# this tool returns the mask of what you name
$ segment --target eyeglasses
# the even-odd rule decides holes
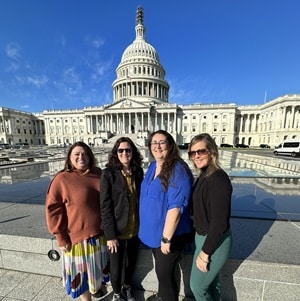
[[[200,156],[205,155],[209,153],[209,150],[205,149],[199,149],[195,151],[189,151],[188,153],[189,157],[193,158],[197,155],[196,154]]]
[[[154,141],[150,142],[150,145],[155,146],[157,146],[160,145],[158,146],[165,145],[167,144],[167,141],[163,140],[159,141]]]
[[[130,148],[126,148],[122,149],[124,148],[120,148],[116,150],[118,151],[117,152],[120,154],[124,152],[124,151],[128,154],[132,152],[132,149]]]

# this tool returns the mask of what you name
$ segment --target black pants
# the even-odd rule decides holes
[[[117,253],[112,253],[114,254],[109,253],[110,263],[110,279],[111,283],[114,293],[120,293],[121,291],[122,284],[131,285],[132,280],[134,271],[136,264],[139,247],[140,241],[138,237],[133,238],[124,240],[118,239],[119,245]]]
[[[164,301],[178,301],[179,295],[179,285],[176,280],[176,268],[178,267],[178,263],[181,257],[180,253],[183,247],[183,240],[181,236],[176,236],[172,238],[170,249],[172,251],[166,255],[162,253],[160,247],[152,249],[152,252],[154,256],[155,262],[155,269],[158,280],[158,294],[162,299]]]

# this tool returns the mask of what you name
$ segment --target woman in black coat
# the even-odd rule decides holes
[[[110,260],[110,279],[114,293],[112,301],[120,301],[125,300],[132,301],[136,300],[131,290],[131,285],[133,274],[136,264],[137,255],[139,247],[138,230],[139,225],[138,206],[138,202],[140,194],[140,188],[144,173],[142,167],[142,156],[135,145],[129,137],[121,137],[115,143],[109,156],[108,162],[102,173],[101,180],[100,198],[101,210],[102,228],[106,237]],[[124,262],[125,262],[124,281],[122,284],[122,278]]]

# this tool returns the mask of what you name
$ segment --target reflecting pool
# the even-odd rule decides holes
[[[257,218],[267,219],[294,220],[300,221],[300,161],[293,161],[275,157],[267,157],[243,153],[220,150],[220,160],[222,167],[229,175],[231,179],[233,187],[232,206],[232,217]],[[0,202],[25,202],[23,201],[43,204],[46,191],[51,179],[63,166],[66,154],[66,150],[53,150],[53,153],[48,153],[43,156],[36,156],[32,162],[9,165],[0,165]],[[95,149],[94,152],[100,167],[104,168],[108,158],[109,149]],[[141,152],[144,159],[144,166],[145,172],[151,159],[146,148],[142,148]],[[180,152],[193,171],[196,178],[198,172],[193,169],[193,165],[188,159],[186,150]]]

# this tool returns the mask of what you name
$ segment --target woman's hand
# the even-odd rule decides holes
[[[107,240],[107,244],[108,250],[112,253],[117,253],[117,249],[119,245],[119,244],[117,239],[113,239],[115,240]]]
[[[205,253],[202,250],[197,257],[196,260],[196,264],[197,268],[203,272],[207,272],[208,270],[208,266],[210,261],[209,259],[209,255]]]
[[[61,251],[65,253],[70,251],[71,249],[71,244],[67,243],[65,246],[61,246],[60,249]]]
[[[166,255],[170,253],[170,245],[172,244],[168,243],[165,243],[161,242],[161,252]]]

